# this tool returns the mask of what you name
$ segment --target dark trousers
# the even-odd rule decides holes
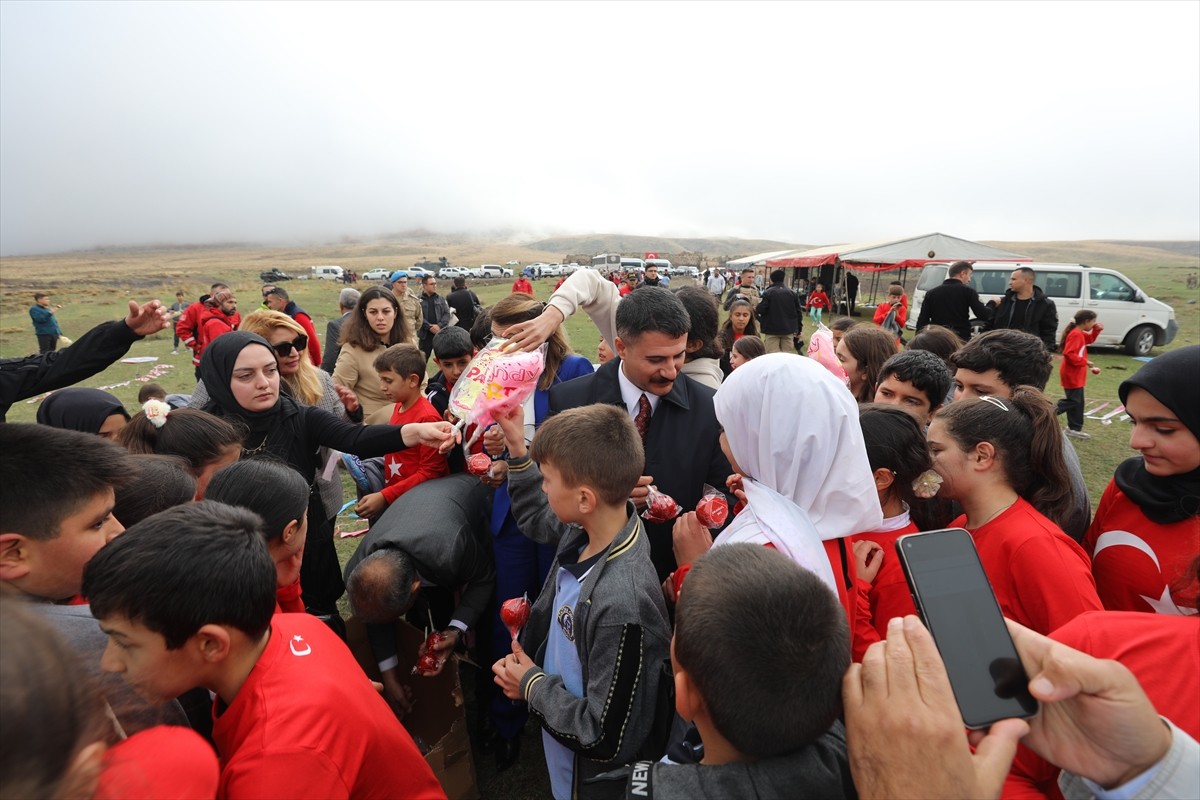
[[[36,334],[39,350],[39,354],[49,352],[54,352],[57,348],[58,335]]]
[[[1084,388],[1080,387],[1075,389],[1064,389],[1065,397],[1057,402],[1056,413],[1066,413],[1069,429],[1076,431],[1081,431],[1084,423]]]
[[[424,355],[426,363],[428,362],[432,352],[433,342],[433,335],[427,335],[421,337],[419,340],[419,347]]]

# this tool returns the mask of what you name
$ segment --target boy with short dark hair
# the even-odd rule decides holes
[[[1003,399],[1011,398],[1016,386],[1029,385],[1043,391],[1052,371],[1051,356],[1042,340],[1032,334],[1014,329],[998,329],[974,337],[950,356],[951,366],[955,368],[954,381],[954,401],[991,395]],[[1091,506],[1077,453],[1064,433],[1061,438],[1063,456],[1070,475],[1074,506],[1069,520],[1062,527],[1067,534],[1078,542],[1083,540],[1091,519]]]
[[[499,419],[509,452],[509,491],[520,530],[535,541],[558,543],[557,554],[518,645],[514,640],[511,654],[493,665],[497,683],[511,700],[525,700],[542,722],[544,749],[554,797],[584,797],[601,789],[584,781],[605,769],[640,756],[661,755],[644,751],[654,722],[660,666],[667,656],[670,631],[661,588],[651,561],[647,535],[628,498],[640,476],[644,455],[639,435],[625,409],[602,403],[564,411],[544,422],[534,437],[531,460],[525,446],[524,413],[520,406]]]
[[[160,385],[156,383],[147,383],[138,390],[137,401],[140,405],[151,399],[157,399],[165,402],[167,399],[167,394],[164,388]]]
[[[415,744],[368,681],[346,646],[319,619],[307,614],[274,614],[276,574],[256,514],[208,500],[162,511],[137,524],[97,554],[85,571],[84,590],[92,600],[92,610],[110,641],[101,664],[107,672],[119,673],[149,699],[169,698],[198,685],[215,693],[213,737],[222,762],[218,797],[229,800],[247,797],[337,798],[358,797],[445,797]]]
[[[458,379],[466,369],[476,352],[471,340],[469,331],[461,327],[452,326],[441,331],[433,337],[433,361],[440,371],[427,384],[426,397],[438,412],[445,416],[449,406],[449,397]]]
[[[881,368],[874,398],[875,402],[897,406],[915,418],[920,425],[927,426],[932,416],[942,405],[952,386],[953,378],[942,359],[930,352],[918,350],[907,350],[890,357]]]
[[[836,597],[818,577],[772,549],[743,543],[714,547],[695,561],[681,587],[671,648],[678,714],[695,725],[704,744],[693,752],[696,763],[640,762],[633,766],[627,796],[671,798],[737,798],[854,797],[843,726],[840,722],[842,678],[850,663],[849,633],[845,615]]]
[[[423,353],[414,345],[403,343],[390,346],[376,357],[374,365],[379,377],[382,394],[395,405],[389,424],[398,425],[422,422],[441,422],[442,417],[420,391],[425,373],[425,359]],[[424,481],[449,474],[447,457],[433,448],[422,445],[387,454],[384,459],[384,479],[386,483],[380,491],[367,494],[361,498],[354,509],[358,516],[373,520],[379,517],[394,500],[406,491]]]
[[[99,675],[105,640],[97,628],[81,592],[85,564],[109,541],[124,530],[113,514],[115,490],[130,484],[138,471],[130,454],[123,448],[94,435],[31,424],[0,424],[0,563],[0,582],[33,602],[32,607],[64,637],[92,674]],[[119,680],[103,679],[100,687],[128,734],[162,721],[183,722],[183,714],[178,705],[151,711]]]

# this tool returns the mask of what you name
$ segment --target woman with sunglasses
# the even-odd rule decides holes
[[[362,423],[363,415],[354,394],[344,387],[338,387],[327,373],[313,366],[305,354],[308,338],[302,326],[287,315],[280,312],[262,309],[249,314],[241,323],[240,330],[259,335],[268,342],[278,359],[279,375],[291,398],[301,405],[318,407],[352,423]],[[316,483],[325,507],[325,518],[333,520],[344,502],[343,487],[339,474],[327,480],[324,476],[330,452],[327,448],[321,448]],[[203,408],[212,398],[201,380],[191,395],[188,407]]]
[[[937,412],[926,434],[934,469],[943,480],[939,495],[959,502],[965,512],[949,526],[966,528],[971,534],[1004,616],[1046,635],[1084,612],[1102,609],[1085,551],[1059,527],[1073,506],[1071,484],[1062,452],[1062,440],[1052,402],[1033,386],[1017,386],[1010,399],[985,396],[979,399],[957,401]]]
[[[283,461],[299,473],[311,487],[317,470],[321,446],[365,457],[380,456],[420,443],[447,452],[457,439],[455,429],[447,422],[388,425],[353,425],[320,408],[299,404],[286,392],[280,392],[279,357],[266,339],[247,331],[233,331],[210,343],[203,354],[199,371],[211,398],[202,410],[242,426],[246,430],[242,458],[269,456]],[[314,490],[309,499],[309,527],[301,570],[304,603],[309,612],[326,618],[339,627],[336,601],[345,592],[330,525],[320,495]]]
[[[388,423],[395,404],[387,400],[380,388],[374,361],[379,352],[394,344],[401,343],[417,344],[416,333],[412,331],[397,299],[389,289],[376,286],[363,292],[356,307],[346,319],[339,340],[342,346],[333,373],[334,383],[345,387],[357,397],[367,424]]]

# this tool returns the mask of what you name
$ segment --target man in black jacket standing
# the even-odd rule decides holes
[[[437,278],[431,274],[427,274],[422,277],[422,292],[419,298],[423,317],[423,321],[419,330],[419,346],[427,362],[432,351],[432,345],[433,337],[441,330],[450,325],[450,309],[446,299],[437,293]]]
[[[1011,273],[1009,287],[985,330],[1005,329],[1016,329],[1030,333],[1041,339],[1051,354],[1057,350],[1058,319],[1056,306],[1034,282],[1036,275],[1033,269],[1026,267],[1018,267]]]
[[[986,321],[991,319],[992,310],[982,303],[976,290],[968,285],[973,272],[972,264],[960,260],[949,267],[947,280],[927,293],[922,304],[916,327],[918,331],[930,324],[942,325],[955,331],[964,342],[971,338],[970,317],[972,310],[977,318]]]
[[[646,455],[643,477],[631,497],[640,510],[645,503],[650,482],[688,511],[693,510],[703,494],[704,483],[722,491],[731,468],[719,444],[720,429],[713,405],[715,391],[680,373],[686,354],[691,319],[680,300],[664,288],[645,287],[622,298],[616,312],[616,354],[620,357],[607,362],[597,372],[559,384],[550,390],[549,413],[602,402],[626,408],[642,436]],[[676,566],[672,545],[672,523],[645,522],[653,561],[660,580],[665,578]]]
[[[785,273],[781,268],[770,273],[771,285],[764,292],[756,310],[756,314],[761,324],[763,338],[767,353],[784,352],[792,352],[794,340],[799,334],[802,326],[802,312],[799,297],[795,292],[784,285]]]
[[[453,278],[453,290],[446,296],[446,302],[454,311],[458,318],[456,326],[470,331],[477,315],[476,308],[483,307],[477,295],[467,287],[466,279],[462,276]]]

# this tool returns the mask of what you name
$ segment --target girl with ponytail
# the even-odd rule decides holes
[[[203,499],[210,479],[217,471],[236,462],[241,454],[243,442],[243,430],[223,419],[199,410],[186,408],[173,409],[165,402],[153,399],[146,402],[143,407],[117,435],[117,442],[134,454],[176,456],[186,461],[186,469],[196,481],[195,500]]]
[[[1101,609],[1086,552],[1061,530],[1060,524],[1070,513],[1073,497],[1053,405],[1039,390],[1029,386],[1016,386],[1010,399],[985,396],[976,400],[959,400],[936,413],[927,434],[934,469],[942,479],[941,496],[959,501],[965,513],[950,525],[965,528],[972,534],[984,568],[1005,616],[1046,635],[1083,612]]]
[[[1084,422],[1084,391],[1089,367],[1095,366],[1088,360],[1087,346],[1095,341],[1104,328],[1097,321],[1097,314],[1092,310],[1080,309],[1064,331],[1059,348],[1063,356],[1060,368],[1060,379],[1065,397],[1057,403],[1056,413],[1066,413],[1068,424],[1067,436],[1082,439],[1091,438],[1082,429]]]

